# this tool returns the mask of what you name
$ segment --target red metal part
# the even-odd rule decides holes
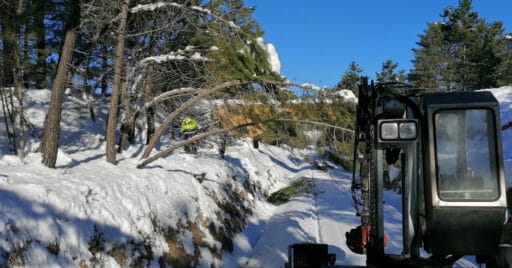
[[[346,232],[346,243],[350,250],[355,253],[360,254],[366,254],[366,246],[370,239],[370,226],[360,225],[352,229],[348,232]],[[387,244],[388,237],[384,233],[384,248]]]

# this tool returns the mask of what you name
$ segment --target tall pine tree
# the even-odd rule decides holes
[[[405,82],[406,80],[405,70],[401,69],[396,74],[396,68],[398,67],[398,63],[395,63],[391,60],[386,60],[382,65],[381,71],[376,73],[377,80],[379,83],[392,82]]]
[[[334,90],[349,89],[356,93],[358,89],[358,83],[360,79],[363,68],[360,67],[359,64],[354,61],[352,61],[349,66],[347,70],[343,73],[341,81],[335,86]]]
[[[417,86],[428,88],[437,88],[448,91],[461,90],[472,90],[499,86],[504,73],[499,70],[504,70],[503,65],[506,58],[504,51],[505,45],[502,22],[486,23],[473,9],[471,0],[459,0],[459,6],[446,8],[441,16],[442,22],[429,23],[423,35],[419,35],[418,48],[413,50],[415,55],[413,62],[414,66],[411,78]]]
[[[419,35],[420,39],[417,44],[422,48],[420,49],[413,49],[416,58],[413,61],[414,69],[410,75],[410,78],[413,83],[427,89],[438,89],[446,85],[445,81],[449,78],[446,62],[447,62],[447,55],[446,51],[447,47],[443,41],[444,37],[442,30],[442,25],[439,23],[429,23],[428,26],[423,35]]]

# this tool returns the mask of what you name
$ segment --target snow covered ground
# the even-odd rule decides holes
[[[104,160],[103,121],[93,122],[88,118],[86,105],[76,98],[66,97],[64,108],[60,150],[56,169],[48,169],[41,164],[40,154],[35,152],[49,96],[49,90],[29,90],[27,94],[27,114],[31,124],[29,153],[24,161],[8,153],[5,129],[0,127],[0,267],[7,264],[35,267],[77,267],[81,265],[113,267],[138,265],[156,267],[175,249],[169,240],[172,236],[189,256],[199,255],[196,265],[203,268],[212,265],[227,267],[282,267],[287,260],[287,246],[294,243],[311,242],[328,243],[330,252],[337,254],[337,264],[364,265],[365,257],[352,253],[345,245],[345,232],[359,224],[350,194],[350,174],[339,168],[319,170],[303,159],[316,159],[312,151],[286,149],[262,144],[259,149],[254,149],[250,140],[233,140],[227,147],[225,160],[219,157],[214,144],[204,144],[197,156],[184,153],[180,150],[166,158],[158,160],[144,169],[135,169],[142,147],[133,146],[119,156],[119,164],[115,167]],[[395,193],[388,191],[385,195],[386,232],[390,235],[387,251],[399,253],[401,246],[401,216],[397,208],[401,198]],[[278,206],[271,205],[264,200],[265,196],[298,178],[308,180],[313,186],[313,192],[293,199],[288,203]],[[501,102],[501,122],[512,121],[512,86],[491,90]],[[512,179],[512,128],[502,132],[504,153],[509,186]],[[252,212],[245,223],[246,227],[234,236],[232,247],[221,238],[228,224],[235,228],[242,225],[236,211]],[[459,267],[472,267],[471,258],[459,262]]]
[[[169,232],[174,232],[179,247],[190,256],[199,255],[196,264],[203,267],[214,265],[227,267],[251,265],[269,261],[279,266],[287,259],[281,254],[280,259],[268,258],[261,253],[265,246],[262,242],[270,239],[268,246],[278,247],[275,252],[285,253],[288,245],[281,242],[319,241],[318,222],[327,221],[341,230],[339,238],[331,244],[338,246],[340,257],[348,254],[342,239],[345,231],[358,221],[354,214],[348,192],[338,197],[322,180],[327,178],[327,173],[318,171],[302,158],[312,153],[263,145],[253,150],[251,140],[234,140],[227,147],[225,160],[219,157],[214,144],[205,144],[197,156],[184,153],[180,150],[167,158],[158,160],[145,169],[136,168],[142,148],[135,145],[119,155],[119,162],[116,166],[106,163],[102,124],[105,110],[97,110],[99,121],[93,122],[88,116],[87,104],[74,97],[66,97],[63,112],[61,142],[56,169],[49,169],[41,164],[41,155],[37,153],[38,139],[50,94],[49,90],[28,90],[26,96],[26,112],[31,125],[29,133],[29,152],[24,162],[9,153],[4,129],[0,129],[0,230],[0,266],[7,264],[37,267],[76,267],[80,265],[114,267],[140,264],[157,267],[173,248],[169,241]],[[305,207],[295,206],[297,213],[307,213],[297,219],[295,225],[290,225],[286,207],[276,207],[265,202],[265,196],[287,185],[298,177],[307,177],[316,182],[318,189],[325,187],[331,192],[326,198],[314,201],[328,205],[325,209],[316,211],[312,219],[306,214],[314,209],[311,196],[301,197]],[[228,233],[226,224],[236,230],[237,215],[226,211],[230,206],[236,209],[254,213],[247,220],[247,227],[234,237],[232,250],[219,234]],[[283,233],[285,239],[275,239],[272,228],[301,232],[302,225],[309,225],[312,231],[308,237]],[[348,180],[336,177],[336,189],[347,189]],[[331,202],[330,198],[343,198],[342,202]],[[333,214],[333,219],[323,218],[324,214]],[[359,263],[364,262],[361,256],[356,256]],[[290,208],[299,201],[295,200],[290,203]]]
[[[512,121],[512,86],[499,87],[501,88],[487,89],[487,90],[493,93],[500,103],[500,118],[503,125],[507,124]],[[508,128],[501,133],[505,166],[505,170],[507,181],[508,187],[512,187],[512,128]]]
[[[366,258],[362,255],[352,254],[345,243],[345,232],[360,224],[360,219],[356,217],[350,192],[350,181],[351,175],[339,169],[331,169],[326,172],[313,168],[306,168],[297,172],[296,179],[302,179],[313,185],[312,193],[294,198],[289,202],[274,208],[273,214],[266,217],[254,217],[250,219],[250,224],[266,226],[263,228],[259,228],[260,236],[253,246],[247,236],[254,236],[254,230],[250,230],[251,226],[244,233],[239,235],[236,240],[240,246],[237,253],[241,252],[242,258],[238,257],[238,265],[245,267],[282,267],[287,260],[288,246],[297,243],[322,243],[329,244],[329,253],[336,253],[339,264],[352,264],[363,265]],[[243,253],[252,248],[252,253],[248,255]],[[263,224],[261,219],[266,220]]]

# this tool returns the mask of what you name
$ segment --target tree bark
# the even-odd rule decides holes
[[[149,142],[154,133],[156,128],[155,125],[155,114],[153,106],[145,109],[146,113],[147,128],[147,132],[146,145],[150,143]],[[147,68],[147,77],[146,81],[144,85],[144,99],[147,104],[151,98],[153,97],[152,83],[152,78],[153,68],[154,68],[152,64],[150,64]]]
[[[116,48],[114,72],[113,85],[109,110],[106,133],[106,161],[112,164],[116,164],[115,136],[118,118],[117,113],[118,110],[121,87],[121,79],[123,71],[123,57],[125,46],[126,25],[127,21],[128,13],[129,0],[124,0],[122,4],[120,19],[118,27],[117,45]]]
[[[17,4],[18,4],[16,0],[9,0],[7,1],[0,1],[0,20],[2,36],[2,41],[3,47],[2,51],[3,65],[3,85],[6,87],[13,87],[14,85],[15,74],[14,73],[14,51],[16,44],[15,38],[16,32],[20,30],[16,28],[15,24],[16,19],[15,14],[16,14]]]
[[[16,146],[14,132],[15,134],[14,125],[14,115],[13,111],[14,107],[10,97],[13,94],[11,90],[8,91],[3,88],[0,91],[0,97],[2,106],[2,110],[4,117],[4,124],[5,122],[7,136],[9,143],[10,150],[16,154]]]
[[[24,137],[25,133],[24,107],[24,92],[22,88],[23,78],[23,72],[21,63],[20,58],[20,38],[18,37],[13,48],[14,72],[14,83],[15,91],[17,95],[18,102],[17,113],[19,117],[18,120],[18,147],[17,154],[20,159],[24,159],[25,155],[25,141]],[[23,0],[19,0],[16,16],[17,18],[21,17],[23,13]],[[19,21],[20,20],[16,19],[15,27],[19,30]]]
[[[130,101],[130,96],[128,92],[128,86],[125,78],[122,88],[123,94],[123,101],[125,116],[124,115],[125,120],[121,127],[121,135],[118,148],[118,153],[122,153],[124,149],[125,144],[127,140],[131,143],[135,142],[134,141],[134,136],[135,122],[132,116],[132,111]]]
[[[42,163],[50,168],[55,168],[57,156],[60,131],[61,114],[63,98],[67,80],[67,74],[69,70],[69,65],[71,61],[76,37],[75,28],[79,26],[80,20],[80,0],[71,1],[71,13],[68,22],[66,26],[65,37],[61,55],[59,60],[56,77],[53,84],[51,98],[48,111],[44,122],[41,143]]]

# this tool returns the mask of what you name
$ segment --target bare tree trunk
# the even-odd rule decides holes
[[[22,60],[18,59],[19,69],[22,72],[19,75],[25,89],[26,89],[30,88],[30,84],[31,72],[29,65],[30,65],[28,62],[30,58],[30,44],[29,40],[30,36],[29,31],[27,26],[26,25],[24,31],[23,36],[24,34],[23,40],[17,39],[19,44],[19,42],[23,41],[23,54],[20,53],[21,59]],[[20,47],[19,45],[18,48]]]
[[[10,115],[9,119],[11,123],[12,129],[12,133],[11,138],[13,146],[13,151],[17,156],[17,149],[18,151],[17,144],[17,136],[16,127],[15,108],[15,104],[14,97],[15,93],[13,90],[9,89],[9,95],[10,111]]]
[[[24,136],[25,129],[24,128],[25,124],[24,115],[24,101],[23,103],[24,96],[24,92],[22,88],[23,73],[20,61],[19,51],[19,42],[16,43],[18,44],[15,48],[13,52],[15,65],[14,66],[14,70],[15,75],[14,80],[15,91],[17,96],[18,102],[17,113],[18,117],[18,139],[17,154],[20,159],[24,159],[25,155],[25,150],[24,152],[25,147]],[[19,17],[21,14],[18,14]]]
[[[128,13],[129,0],[123,0],[121,14],[118,28],[117,45],[116,49],[115,60],[113,84],[113,88],[112,92],[106,131],[106,161],[112,164],[116,164],[115,137],[117,122],[117,114],[121,83],[121,78],[123,70],[123,57],[125,45],[125,39],[126,25]]]
[[[153,107],[152,107],[148,109],[146,115],[147,119],[147,134],[146,145],[149,144],[150,141],[155,132],[156,127],[155,126],[155,112]]]
[[[14,52],[16,44],[15,38],[16,32],[20,31],[16,28],[15,24],[16,18],[17,4],[18,4],[16,0],[9,0],[7,1],[0,1],[0,22],[2,37],[3,75],[3,82],[4,86],[9,87],[13,87],[14,85],[15,74],[14,73]]]
[[[6,127],[6,131],[9,144],[10,150],[16,154],[16,146],[14,132],[14,119],[13,106],[12,102],[9,102],[9,96],[6,94],[13,95],[12,91],[3,87],[1,88],[0,89],[0,95],[2,107],[2,111],[4,115],[4,122]]]
[[[24,107],[24,92],[22,88],[23,74],[23,70],[22,65],[20,59],[20,36],[16,40],[16,45],[13,52],[14,60],[14,69],[15,81],[14,79],[15,91],[17,92],[18,104],[18,112],[19,120],[18,131],[19,136],[18,143],[18,150],[17,154],[20,159],[24,159],[25,155],[25,140],[24,136],[25,130]],[[19,18],[23,16],[24,10],[24,0],[19,0],[17,9],[16,13],[16,17]],[[20,29],[20,24],[17,18],[15,24],[17,29]]]
[[[353,136],[355,131],[349,129],[343,128],[337,126],[319,122],[305,120],[283,119],[282,118],[278,119],[270,119],[253,122],[244,123],[239,125],[227,127],[221,129],[217,129],[194,136],[187,140],[178,143],[152,156],[145,159],[137,165],[137,168],[142,168],[154,161],[160,158],[168,155],[173,152],[177,149],[184,146],[205,138],[212,135],[219,134],[223,134],[233,130],[266,123],[273,122],[296,122],[312,124],[317,125],[338,129],[340,129],[349,133]]]
[[[146,110],[147,132],[146,146],[149,142],[155,131],[155,116],[154,109],[155,108],[151,107]],[[144,101],[147,103],[151,99],[153,95],[152,90],[152,78],[153,68],[154,68],[152,64],[151,63],[148,67],[147,72],[147,77],[146,82],[144,85]]]
[[[55,168],[57,156],[60,131],[60,125],[63,97],[67,80],[67,74],[69,70],[69,65],[71,61],[76,37],[75,28],[79,26],[80,20],[80,0],[71,1],[71,13],[67,24],[64,42],[55,80],[53,84],[51,98],[49,108],[44,122],[41,143],[42,163],[48,167]]]
[[[128,92],[128,86],[125,78],[122,87],[123,95],[122,93],[123,98],[123,102],[125,109],[125,120],[121,127],[121,135],[119,144],[118,149],[118,154],[123,152],[126,141],[127,139],[130,143],[134,143],[134,134],[135,122],[132,115],[132,111],[130,101],[130,96]]]

